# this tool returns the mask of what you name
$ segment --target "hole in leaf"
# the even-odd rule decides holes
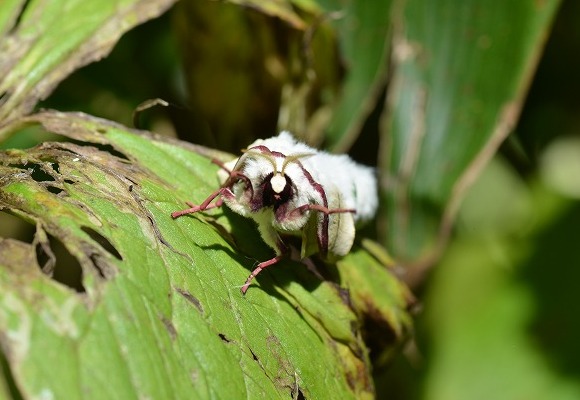
[[[40,241],[36,243],[35,252],[38,265],[43,272],[51,277],[53,275],[56,262],[56,257],[53,252],[51,247],[50,242]]]
[[[38,164],[34,164],[31,175],[32,179],[36,181],[37,182],[44,182],[55,181],[55,179],[48,173],[43,170]]]
[[[79,262],[66,248],[60,241],[51,235],[47,235],[48,239],[44,246],[38,241],[35,249],[37,262],[43,272],[56,281],[73,289],[78,292],[85,292],[82,282],[82,269]],[[29,222],[17,216],[5,211],[0,211],[0,236],[12,238],[27,243],[33,243],[35,238],[36,230],[35,226]]]
[[[28,163],[26,164],[10,164],[7,166],[14,168],[22,169],[23,170],[30,171],[31,178],[37,182],[51,182],[55,180],[51,175],[43,170],[39,164],[35,163]]]
[[[232,341],[228,339],[225,334],[221,333],[218,334],[218,335],[222,341],[226,343],[230,343]]]
[[[115,149],[112,145],[108,144],[103,144],[90,142],[86,142],[77,140],[71,140],[69,141],[80,146],[89,146],[97,148],[98,150],[106,152],[114,156],[125,160],[130,161],[130,159],[123,153]],[[106,130],[102,130],[104,131],[99,133],[106,133]]]
[[[295,386],[291,388],[290,393],[292,399],[302,400],[306,400],[306,398],[303,393],[301,389],[298,385],[295,385]]]
[[[79,262],[67,249],[60,240],[48,234],[50,251],[52,251],[53,255],[48,254],[41,244],[36,247],[39,266],[45,266],[52,256],[54,264],[52,270],[51,278],[56,281],[80,293],[86,292],[82,282],[82,268]]]
[[[99,244],[102,248],[119,260],[123,260],[121,255],[111,243],[109,240],[93,229],[89,227],[83,226],[81,228],[83,232],[84,232],[90,236],[92,240]]]
[[[117,150],[111,145],[100,145],[100,144],[96,147],[100,149],[99,150],[107,152],[112,155],[125,160],[130,161],[130,159],[123,153]]]
[[[48,185],[47,188],[47,190],[51,193],[55,194],[59,194],[59,193],[63,192],[63,189],[52,185]]]
[[[295,398],[298,400],[306,400],[306,398],[303,393],[300,387],[298,387],[298,396]]]
[[[0,237],[11,238],[27,243],[32,243],[35,232],[35,226],[31,223],[21,218],[6,211],[0,211]]]

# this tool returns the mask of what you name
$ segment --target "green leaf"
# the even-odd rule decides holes
[[[424,312],[417,329],[430,336],[421,346],[427,355],[423,371],[425,399],[478,398],[511,399],[521,398],[540,399],[575,399],[580,396],[579,365],[578,361],[580,322],[575,316],[574,305],[580,303],[580,296],[576,288],[580,276],[578,252],[569,251],[577,246],[577,228],[580,221],[580,207],[578,201],[553,192],[537,179],[530,185],[523,185],[519,174],[501,160],[493,159],[466,199],[460,213],[461,229],[457,239],[452,243],[434,274],[426,294]],[[503,186],[501,207],[484,196]],[[564,162],[571,168],[577,163],[577,156]]]
[[[387,66],[390,47],[389,38],[390,28],[390,18],[393,1],[344,1],[324,0],[320,2],[337,33],[341,57],[345,65],[346,72],[338,102],[333,108],[332,117],[327,132],[326,137],[329,147],[338,152],[343,152],[349,149],[352,144],[361,132],[364,122],[376,105],[378,99],[382,92],[387,76]]]
[[[172,4],[175,0],[114,0],[94,1],[76,0],[54,1],[33,0],[29,1],[11,1],[0,4],[0,53],[3,57],[0,61],[0,124],[6,123],[30,112],[39,100],[47,97],[58,83],[76,69],[106,56],[123,33],[142,22],[158,16]]]
[[[367,398],[373,395],[371,368],[360,330],[366,310],[352,307],[334,282],[319,279],[299,263],[287,260],[259,274],[244,297],[239,290],[256,261],[272,256],[252,222],[231,213],[226,207],[173,220],[169,214],[183,207],[185,199],[199,203],[219,185],[212,157],[225,155],[189,145],[187,149],[170,140],[163,140],[82,114],[47,112],[28,117],[23,123],[40,126],[73,141],[46,142],[30,150],[11,150],[0,154],[0,208],[34,224],[36,231],[34,240],[0,239],[0,339],[10,377],[15,382],[14,397],[94,398],[273,398],[286,397],[324,398],[330,393],[339,398]],[[373,267],[382,281],[390,281],[389,297],[380,300],[382,309],[393,308],[386,325],[399,334],[386,345],[392,349],[409,330],[404,287],[388,272],[359,248],[341,269],[358,268],[350,263],[365,259],[362,271]]]
[[[390,87],[386,128],[383,133],[382,172],[386,182],[382,191],[387,200],[388,237],[383,240],[398,258],[409,261],[423,261],[433,255],[438,233],[445,239],[461,199],[473,180],[514,126],[553,16],[560,1],[554,0],[539,2],[532,0],[510,2],[500,1],[486,2],[449,0],[435,3],[416,0],[402,2],[400,13],[394,16],[393,56],[395,74]]]

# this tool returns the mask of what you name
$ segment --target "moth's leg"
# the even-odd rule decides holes
[[[218,166],[225,171],[230,175],[232,174],[232,171],[227,167],[226,167],[225,163],[215,158],[212,158],[210,162]]]
[[[324,206],[317,204],[305,204],[298,207],[291,211],[291,214],[295,213],[299,213],[301,214],[308,210],[315,210],[323,213],[328,215],[336,213],[356,213],[356,209],[346,209],[342,208],[330,209]]]
[[[237,170],[230,170],[223,162],[215,158],[211,160],[212,163],[218,166],[222,169],[229,174],[230,178],[232,178],[236,180],[240,179],[245,181],[251,187],[251,183],[249,179],[241,172]]]
[[[210,204],[214,199],[223,193],[226,188],[222,187],[217,190],[210,195],[206,200],[199,205],[195,205],[190,202],[185,203],[191,207],[180,211],[173,212],[171,215],[174,219],[184,215],[197,212],[219,207],[223,204],[223,201],[220,197],[214,204]]]
[[[251,282],[262,270],[268,267],[277,263],[289,253],[290,249],[287,245],[284,244],[280,238],[276,242],[276,247],[277,255],[271,259],[261,262],[251,273],[248,277],[245,283],[241,289],[242,294],[245,294],[248,289]]]
[[[215,158],[210,161],[218,166],[228,174],[229,176],[226,181],[221,187],[230,187],[236,182],[240,180],[244,181],[246,183],[246,187],[250,190],[250,198],[254,197],[253,196],[253,187],[251,182],[249,178],[240,171],[238,170],[232,170],[227,167],[225,163]]]
[[[279,254],[271,259],[260,263],[258,265],[251,273],[244,284],[241,289],[242,294],[245,294],[248,289],[251,282],[263,269],[270,266],[275,264],[281,260],[286,254]]]

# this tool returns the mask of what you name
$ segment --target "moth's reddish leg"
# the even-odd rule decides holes
[[[247,291],[252,280],[265,268],[275,264],[283,258],[290,252],[290,248],[283,242],[279,239],[277,243],[278,251],[279,249],[280,254],[276,256],[269,260],[259,263],[257,267],[253,270],[242,287],[241,291],[244,296]]]
[[[302,213],[307,210],[314,210],[319,211],[325,214],[344,213],[356,213],[356,209],[344,209],[340,208],[334,209],[330,209],[324,206],[316,204],[305,204],[294,209],[291,213]]]
[[[253,197],[253,187],[249,179],[244,174],[237,170],[231,170],[227,167],[224,165],[226,164],[219,160],[214,158],[210,161],[225,171],[230,175],[229,180],[230,181],[235,181],[236,179],[240,179],[244,181],[249,189],[251,190],[251,196],[249,197]]]
[[[213,158],[212,157],[211,162],[227,172],[231,175],[232,171],[228,168],[225,165],[225,163],[215,158]]]
[[[189,202],[185,203],[191,207],[180,211],[173,212],[171,215],[174,219],[179,217],[183,215],[198,212],[222,206],[223,200],[219,198],[214,204],[210,204],[216,197],[222,194],[223,188],[219,188],[219,189],[212,193],[204,202],[199,205],[194,205]]]
[[[269,260],[259,263],[258,265],[251,273],[244,284],[241,289],[242,294],[245,294],[248,289],[251,282],[261,271],[267,267],[268,267],[275,264],[281,260],[285,255],[284,254],[280,254]]]

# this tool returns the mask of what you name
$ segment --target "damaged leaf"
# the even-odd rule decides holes
[[[228,156],[192,146],[185,146],[82,114],[46,112],[26,118],[25,125],[37,125],[68,140],[47,142],[27,150],[10,150],[0,154],[0,219],[6,211],[36,226],[36,240],[29,242],[7,238],[0,241],[0,342],[6,362],[5,382],[14,380],[13,397],[92,398],[171,398],[175,397],[228,398],[325,398],[331,393],[338,398],[370,398],[374,394],[368,350],[363,340],[362,324],[370,307],[357,307],[371,285],[365,278],[366,271],[373,271],[369,279],[390,283],[388,293],[377,300],[382,321],[394,334],[382,349],[394,348],[410,329],[405,290],[392,274],[361,249],[344,260],[341,270],[362,268],[356,280],[351,276],[337,282],[323,280],[300,263],[287,260],[261,273],[244,298],[238,290],[258,258],[269,252],[252,223],[223,208],[174,220],[169,214],[182,207],[185,200],[200,202],[218,185],[217,168],[209,159]],[[52,274],[42,270],[41,258],[53,251]],[[80,273],[78,286],[71,285],[66,273]],[[337,284],[350,288],[353,302]]]
[[[39,100],[45,99],[52,91],[56,85],[76,69],[106,56],[123,33],[138,24],[159,15],[175,2],[172,0],[114,0],[94,1],[72,0],[65,1],[25,0],[11,0],[0,5],[0,99],[0,126],[30,112]]]

